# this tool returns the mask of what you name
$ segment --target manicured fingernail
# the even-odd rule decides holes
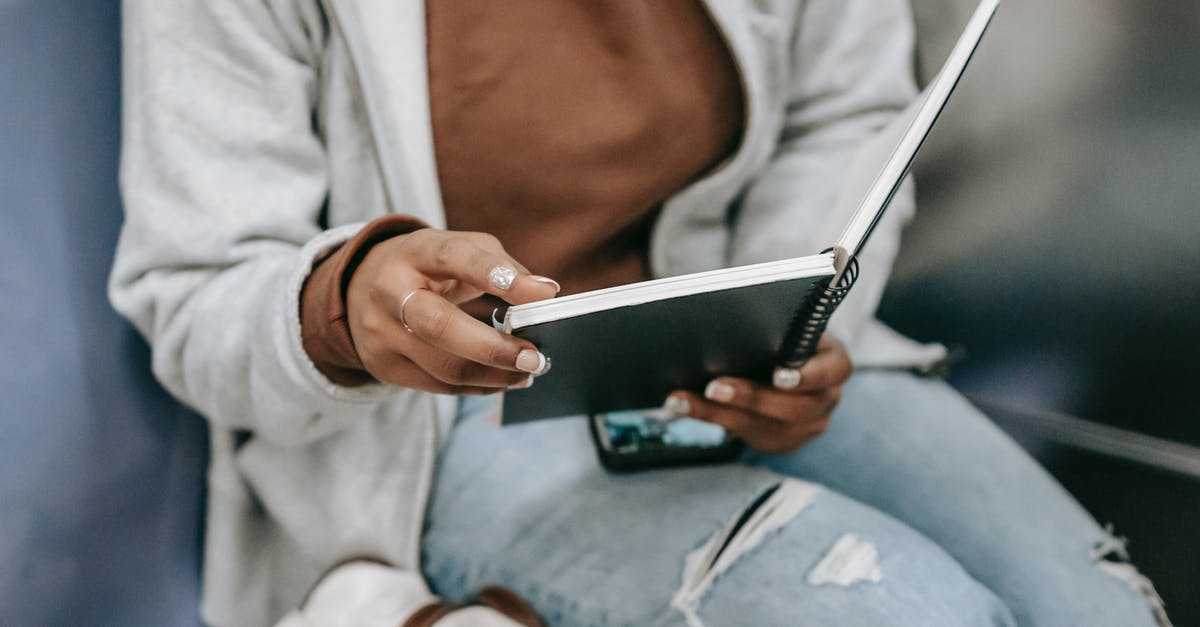
[[[510,390],[516,390],[527,389],[531,387],[534,383],[534,377],[535,376],[531,375],[523,381],[517,384],[511,386],[506,389]]]
[[[779,367],[774,370],[772,381],[776,388],[785,390],[797,388],[801,381],[801,374],[799,369],[784,367]]]
[[[529,277],[537,282],[550,285],[554,287],[556,294],[561,292],[561,288],[560,284],[556,281],[547,277],[535,275]]]
[[[538,351],[531,349],[524,349],[519,353],[515,363],[516,368],[522,371],[531,373],[534,377],[546,374],[550,370],[551,364],[550,359]]]
[[[517,271],[509,266],[498,265],[492,268],[489,272],[488,278],[490,283],[495,287],[501,290],[508,290],[517,276]]]
[[[664,410],[673,417],[687,417],[690,413],[690,404],[687,399],[677,396],[669,396],[664,403]]]
[[[704,393],[705,397],[716,402],[727,403],[733,400],[736,391],[732,385],[718,380],[712,380],[706,387]]]

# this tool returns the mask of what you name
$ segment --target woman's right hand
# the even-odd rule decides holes
[[[346,293],[347,321],[354,346],[366,370],[379,381],[442,394],[484,394],[531,386],[534,376],[545,373],[550,363],[532,343],[500,332],[464,312],[458,305],[487,293],[516,305],[555,297],[560,288],[553,280],[532,275],[506,253],[498,240],[490,234],[424,229],[385,240],[372,246],[352,275]]]

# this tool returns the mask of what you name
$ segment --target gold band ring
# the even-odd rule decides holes
[[[399,306],[399,320],[404,328],[409,332],[415,334],[414,330],[409,325],[406,320],[405,311],[406,306],[413,296],[424,288],[417,288],[408,292],[402,299]]]

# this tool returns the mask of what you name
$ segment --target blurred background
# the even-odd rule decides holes
[[[1100,520],[1128,538],[1133,559],[1154,581],[1177,625],[1200,625],[1200,283],[1200,3],[1163,0],[1006,0],[986,40],[917,163],[918,215],[909,231],[879,316],[912,337],[943,342],[961,350],[962,361],[951,368],[948,379],[1022,443]],[[945,23],[962,23],[973,1],[917,0],[921,69],[937,69],[955,34]]]
[[[917,166],[921,211],[910,230],[880,316],[909,335],[960,347],[962,358],[948,378],[1032,452],[1101,520],[1129,539],[1134,560],[1156,583],[1177,626],[1200,625],[1200,367],[1200,152],[1200,3],[1171,0],[1008,0]],[[119,132],[119,20],[117,0],[0,0],[0,293],[0,564],[0,625],[195,625],[205,452],[203,423],[166,396],[151,380],[145,346],[108,307],[103,290],[121,216],[116,184]],[[921,46],[916,63],[923,73],[937,67],[974,3],[969,0],[915,0]]]

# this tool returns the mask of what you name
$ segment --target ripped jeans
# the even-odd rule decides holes
[[[466,399],[440,464],[423,540],[424,573],[437,594],[457,599],[488,583],[505,584],[529,599],[551,625],[709,626],[835,625],[839,626],[1072,625],[1137,627],[1166,623],[1148,581],[1113,555],[1124,551],[1044,470],[945,383],[896,372],[864,371],[850,380],[827,433],[793,454],[771,456],[749,451],[738,464],[609,475],[599,466],[583,419],[549,421],[500,429],[486,420],[498,410],[494,399]],[[755,517],[725,544],[732,522],[758,501]]]

